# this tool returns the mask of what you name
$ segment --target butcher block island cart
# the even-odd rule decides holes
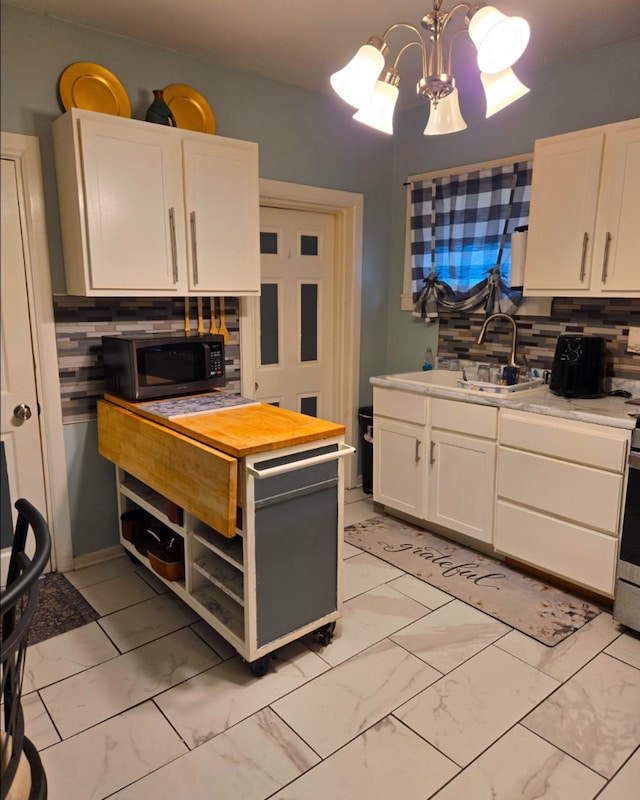
[[[116,465],[119,513],[142,508],[161,529],[184,539],[184,578],[164,582],[237,650],[258,677],[268,671],[268,654],[290,641],[312,632],[322,644],[330,643],[342,603],[343,456],[355,451],[344,443],[344,426],[253,401],[222,410],[206,411],[207,405],[230,395],[214,394],[149,403],[133,403],[108,394],[98,402],[99,453]],[[122,546],[151,570],[150,561],[120,532]],[[188,402],[196,401],[204,411],[182,414]],[[168,515],[169,502],[182,513]]]

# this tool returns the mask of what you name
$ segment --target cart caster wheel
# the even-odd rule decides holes
[[[332,640],[336,625],[335,621],[330,623],[328,623],[315,631],[314,634],[317,642],[323,646],[328,645]]]
[[[268,672],[269,664],[267,657],[263,657],[253,662],[249,662],[249,666],[254,676],[259,677],[263,677]]]

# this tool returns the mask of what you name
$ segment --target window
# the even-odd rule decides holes
[[[510,252],[510,233],[528,223],[532,162],[530,155],[486,166],[479,165],[456,170],[453,174],[437,174],[417,176],[409,181],[410,200],[409,231],[411,290],[415,314],[427,318],[437,318],[437,307],[461,310],[471,310],[483,304],[487,312],[502,310],[512,314],[521,299],[521,293],[509,288]]]

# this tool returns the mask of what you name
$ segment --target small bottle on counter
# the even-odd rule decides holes
[[[432,370],[433,368],[433,356],[431,348],[427,348],[424,358],[422,368],[423,371]]]

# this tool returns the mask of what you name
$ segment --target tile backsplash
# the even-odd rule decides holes
[[[62,405],[63,421],[68,423],[95,419],[97,399],[104,393],[101,336],[113,334],[135,334],[185,330],[185,298],[91,298],[57,295],[53,299]],[[230,338],[225,350],[227,382],[226,391],[240,392],[240,363],[238,298],[227,297],[225,301],[225,319]],[[191,331],[195,332],[197,323],[196,300],[191,297],[190,310]],[[209,298],[203,298],[205,330],[209,331]]]
[[[554,298],[549,317],[515,316],[518,328],[518,341],[515,362],[522,363],[524,355],[532,367],[551,369],[557,336],[564,333],[573,333],[604,336],[607,341],[608,377],[640,380],[640,355],[626,352],[629,326],[640,326],[640,299],[613,298],[606,300],[595,298]],[[510,326],[497,321],[487,332],[483,345],[475,343],[485,317],[478,315],[444,313],[439,314],[439,331],[438,356],[468,358],[475,361],[504,362],[510,351],[511,337]]]
[[[101,335],[184,330],[184,298],[85,298],[54,295],[54,309],[64,423],[95,419],[96,401],[104,391],[101,357]],[[640,300],[615,298],[604,301],[599,299],[555,298],[549,317],[516,317],[518,325],[518,344],[516,360],[521,361],[524,353],[532,366],[550,369],[558,334],[579,333],[606,336],[609,356],[609,376],[640,380],[640,355],[625,352],[629,326],[640,326]],[[478,361],[504,361],[510,350],[510,334],[507,327],[498,324],[489,331],[483,345],[475,344],[484,317],[441,313],[440,317],[438,354],[442,356],[468,358]],[[226,351],[227,390],[240,392],[239,299],[228,297],[225,303],[226,324],[231,335]],[[196,326],[196,301],[192,298],[190,312],[192,331]],[[209,298],[204,299],[204,317],[209,320]]]

